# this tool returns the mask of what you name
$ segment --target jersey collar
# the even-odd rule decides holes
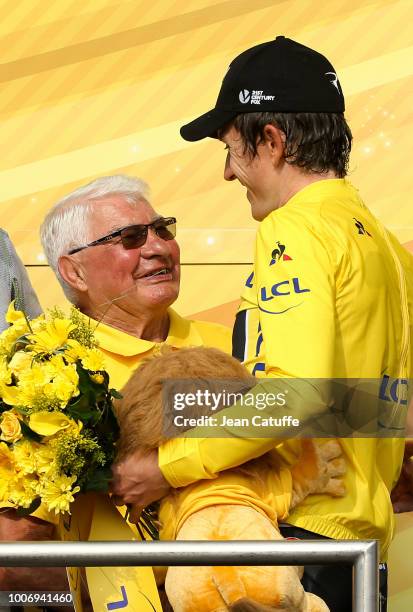
[[[100,348],[106,351],[116,354],[128,357],[145,353],[157,346],[165,344],[178,348],[185,346],[199,346],[203,344],[202,339],[190,320],[182,318],[172,308],[168,309],[170,324],[168,336],[164,343],[154,342],[141,339],[103,323],[98,323],[92,319],[90,319],[92,327],[96,327],[94,334]]]

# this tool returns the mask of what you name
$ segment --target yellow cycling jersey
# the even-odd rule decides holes
[[[385,407],[381,418],[384,426],[402,427],[407,410],[407,385],[412,373],[411,352],[413,297],[413,258],[367,209],[355,188],[346,179],[319,180],[298,192],[282,207],[269,214],[260,224],[257,235],[254,268],[247,282],[235,330],[234,346],[251,370],[258,376],[309,379],[372,379],[377,381],[377,399]],[[361,438],[355,437],[342,438],[342,447],[347,460],[346,497],[336,499],[323,495],[310,496],[296,508],[288,520],[293,524],[328,537],[356,539],[375,538],[381,540],[383,559],[392,537],[393,519],[390,492],[399,475],[403,452],[404,438],[388,437]],[[181,486],[200,478],[213,478],[217,471],[239,464],[271,448],[270,439],[224,439],[220,442],[203,439],[191,439],[188,459],[166,445],[161,451],[162,472],[174,486]],[[280,453],[294,460],[294,445],[280,440],[272,443]],[[362,421],[362,407],[357,403],[359,413],[351,416]]]

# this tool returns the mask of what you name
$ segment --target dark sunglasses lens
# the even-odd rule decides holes
[[[173,239],[176,235],[176,223],[170,224],[169,225],[163,224],[156,225],[156,232],[159,237],[160,237],[164,240],[169,240]]]
[[[134,226],[131,226],[122,230],[120,235],[123,247],[126,249],[138,248],[144,245],[146,241],[148,232],[148,226],[144,225],[138,225]],[[151,225],[159,237],[164,240],[170,240],[174,238],[176,234],[176,223],[167,224],[162,220],[160,220]]]
[[[143,246],[145,243],[147,235],[147,226],[132,226],[121,231],[121,238],[122,244],[125,249],[129,249],[136,248]]]

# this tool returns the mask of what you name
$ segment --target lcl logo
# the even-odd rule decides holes
[[[265,302],[266,301],[272,300],[276,297],[280,297],[289,295],[294,294],[299,294],[309,292],[312,290],[300,286],[299,278],[295,277],[294,278],[276,283],[269,288],[263,286],[260,290],[261,301]]]
[[[407,399],[403,399],[407,397],[407,393],[408,381],[405,379],[399,379],[401,378],[392,379],[389,375],[384,375],[382,380],[379,394],[379,398],[385,401],[392,401],[401,405],[407,405]]]

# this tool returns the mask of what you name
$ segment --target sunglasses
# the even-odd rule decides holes
[[[115,238],[119,237],[124,249],[131,249],[141,247],[146,243],[149,227],[162,239],[166,241],[174,239],[176,235],[176,218],[171,217],[157,219],[151,223],[147,224],[131,225],[120,229],[114,232],[96,240],[84,246],[72,249],[67,253],[70,255],[74,254],[84,249],[106,243]]]

